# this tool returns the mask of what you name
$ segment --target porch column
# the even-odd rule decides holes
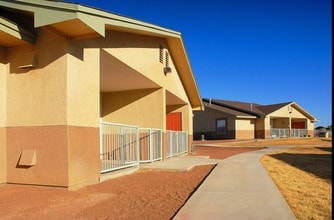
[[[68,56],[67,81],[67,128],[68,144],[67,148],[68,152],[68,187],[73,188],[92,183],[97,182],[100,175],[100,161],[99,156],[100,150],[99,137],[100,103],[100,48],[82,48],[78,44],[76,50],[83,51],[83,61],[73,56]]]
[[[289,117],[289,133],[291,138],[292,136],[292,131],[291,126],[292,128],[291,121],[291,117]]]
[[[4,48],[0,48],[0,98],[1,102],[0,107],[0,184],[6,182],[6,120],[5,122],[6,114],[6,99],[7,101],[6,94],[6,74],[8,69],[8,65],[6,65],[4,61],[5,55]]]

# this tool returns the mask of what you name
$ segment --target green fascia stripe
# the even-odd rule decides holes
[[[20,0],[12,1],[0,0],[0,5],[7,7],[31,12],[35,13],[35,27],[39,27],[51,24],[74,19],[77,18],[81,20],[102,36],[104,36],[105,29],[102,31],[106,24],[143,31],[170,37],[180,37],[180,33],[176,31],[151,24],[127,17],[88,7],[77,4],[62,2],[35,0]]]

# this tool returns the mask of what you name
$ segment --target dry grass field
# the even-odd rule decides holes
[[[242,146],[275,146],[282,145],[291,147],[284,150],[276,151],[262,157],[261,162],[269,173],[289,204],[297,219],[324,219],[328,220],[332,219],[332,140],[321,138],[306,138],[302,139],[277,139],[261,141],[256,141],[233,143],[228,143],[229,146],[233,145]]]

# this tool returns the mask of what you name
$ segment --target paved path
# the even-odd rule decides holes
[[[293,220],[296,219],[287,203],[284,198],[260,162],[260,157],[267,152],[278,149],[278,147],[273,147],[236,155],[220,161],[216,167],[197,190],[175,216],[173,220],[221,220],[225,219],[232,220]]]

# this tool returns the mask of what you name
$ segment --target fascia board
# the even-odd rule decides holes
[[[77,13],[77,18],[79,19],[95,31],[100,35],[104,37],[105,37],[105,22],[101,21],[102,20],[97,19],[93,16],[87,14],[81,13]]]
[[[7,7],[25,11],[29,11],[35,13],[35,27],[39,27],[70,20],[78,18],[80,19],[98,33],[103,36],[105,35],[105,25],[115,26],[120,28],[127,29],[131,32],[131,30],[136,30],[162,36],[171,37],[176,37],[180,35],[180,33],[176,31],[127,17],[111,13],[101,10],[76,4],[63,2],[43,1],[37,0],[29,1],[25,0],[7,1],[0,0],[0,5]]]
[[[309,113],[299,105],[296,103],[294,102],[290,105],[292,106],[303,114],[307,117],[312,121],[317,121],[317,119]]]
[[[36,35],[33,33],[21,27],[16,24],[9,21],[0,17],[0,31],[2,31],[18,39],[23,40],[31,44],[34,44],[36,39]]]
[[[204,106],[202,102],[201,98],[191,66],[189,61],[187,55],[181,36],[180,35],[176,38],[167,38],[167,41],[170,48],[170,53],[173,58],[176,62],[176,67],[178,71],[182,83],[186,91],[188,98],[190,101],[193,109],[204,109]]]
[[[52,9],[42,8],[35,8],[34,13],[34,26],[37,27],[47,26],[48,25],[60,22],[65,21],[71,20],[76,18],[77,16],[75,13],[66,11],[61,11]]]
[[[243,116],[237,115],[236,118],[245,119],[254,119],[255,117],[255,119],[258,117],[254,116]]]

